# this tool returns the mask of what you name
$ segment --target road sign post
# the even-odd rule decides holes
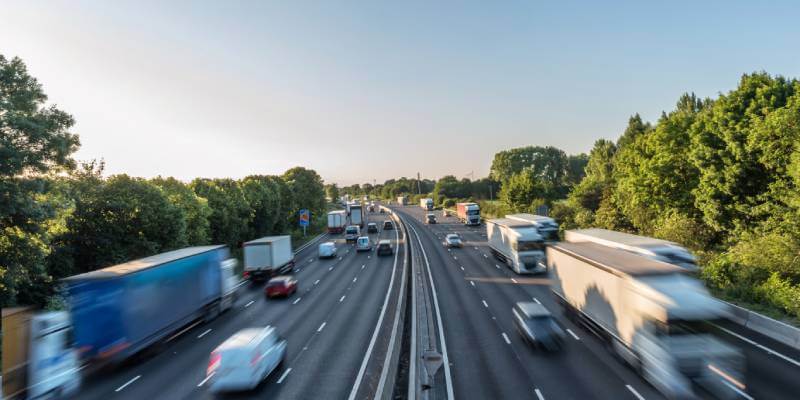
[[[305,238],[306,234],[306,230],[308,225],[309,225],[310,219],[310,211],[307,209],[301,209],[299,212],[299,224],[303,229],[303,235]]]

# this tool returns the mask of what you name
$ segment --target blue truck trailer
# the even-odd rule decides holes
[[[155,343],[161,341],[188,324],[201,318],[211,319],[232,305],[235,298],[235,290],[237,279],[234,275],[235,260],[230,260],[229,250],[225,245],[184,248],[63,279],[68,291],[68,300],[77,349],[83,359],[111,362],[119,362]]]

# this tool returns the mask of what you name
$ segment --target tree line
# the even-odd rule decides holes
[[[239,180],[197,178],[187,183],[170,177],[138,178],[123,174],[103,177],[103,161],[78,164],[71,156],[80,146],[79,136],[70,132],[75,122],[72,116],[52,105],[46,105],[47,97],[38,81],[28,74],[25,64],[18,58],[9,60],[0,54],[0,301],[3,307],[18,305],[46,305],[53,297],[60,278],[191,245],[222,244],[237,248],[241,242],[272,234],[297,234],[297,211],[302,208],[309,208],[319,225],[326,210],[325,191],[322,179],[315,171],[301,167],[295,167],[278,176],[252,175]]]
[[[446,206],[461,200],[480,201],[484,215],[500,216],[510,212],[532,212],[546,205],[564,229],[597,227],[646,235],[677,242],[691,249],[700,257],[702,279],[721,297],[773,315],[800,318],[800,145],[800,84],[797,80],[758,72],[743,75],[736,88],[715,98],[700,98],[691,92],[680,96],[673,110],[663,112],[656,122],[646,122],[637,114],[630,117],[626,128],[616,140],[598,139],[589,154],[568,155],[556,148],[532,146],[507,150],[495,154],[488,177],[475,181],[450,176],[421,182],[423,196],[434,198],[437,204]],[[402,178],[379,185],[355,185],[342,191],[354,195],[370,194],[389,199],[401,194],[413,195],[418,192],[415,179]]]

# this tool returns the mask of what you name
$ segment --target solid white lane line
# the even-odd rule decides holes
[[[293,304],[297,304],[299,301],[300,303],[301,297],[297,298],[293,303]]]
[[[511,281],[516,284],[519,283],[515,280],[517,279],[511,278]]]
[[[502,336],[504,339],[506,343],[510,345],[511,344],[510,340],[505,332],[504,333],[503,331]]]
[[[317,332],[321,332],[324,328],[326,326],[326,322],[323,322],[318,329]]]
[[[476,286],[475,285],[474,281],[470,281],[470,283],[472,286]]]
[[[740,395],[748,400],[754,400],[754,398],[738,388],[734,385],[724,380],[721,380],[722,383]]]
[[[212,329],[208,329],[199,335],[196,337],[199,339],[201,338],[212,331]]]
[[[315,281],[314,284],[315,285],[316,285],[321,281],[319,279]]]
[[[482,302],[485,308],[488,308],[488,305],[485,300],[482,300]]]
[[[392,270],[391,276],[387,291],[378,320],[366,352],[358,371],[356,380],[354,383],[347,400],[354,400],[363,379],[366,368],[378,336],[380,330],[391,293],[396,274],[399,251],[394,251],[395,255]],[[395,240],[399,248],[399,234],[398,230],[395,230]]]
[[[533,299],[536,303],[541,304],[543,304],[535,297],[533,297]]]
[[[446,390],[448,400],[452,400],[455,398],[453,388],[449,360],[441,315],[436,289],[429,262],[426,252],[419,235],[416,230],[412,225],[409,225],[415,235],[420,248],[422,252],[431,288],[431,292],[433,295],[433,300],[435,313],[441,346],[441,350],[445,375]]]
[[[567,328],[566,331],[576,340],[580,340],[580,339],[571,329]]]
[[[339,302],[341,302],[345,299],[346,295],[344,295],[340,298]]]
[[[276,383],[281,384],[288,375],[292,370],[292,368],[288,368],[281,376]]]
[[[116,389],[115,392],[119,392],[124,389],[131,384],[141,378],[141,375],[137,375],[137,376],[133,378],[127,382]]]
[[[245,307],[246,308],[253,304],[256,301],[252,300],[246,304]]]
[[[537,396],[538,400],[545,400],[544,396],[542,394],[538,388],[535,388],[535,393]]]
[[[800,367],[800,362],[787,356],[780,353],[772,349],[762,345],[752,340],[738,334],[725,328],[715,324],[711,324],[727,333],[756,347],[776,356],[796,366]]]
[[[626,388],[639,400],[645,400],[645,398],[638,393],[632,386],[625,384]]]
[[[206,376],[197,386],[197,387],[201,387],[204,384],[211,378],[214,376],[215,372],[212,372],[212,373]]]

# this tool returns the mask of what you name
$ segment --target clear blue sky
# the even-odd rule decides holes
[[[0,16],[0,54],[22,57],[55,103],[75,116],[83,145],[78,159],[106,158],[108,174],[123,172],[138,176],[172,175],[182,179],[279,173],[298,164],[316,169],[326,181],[350,184],[416,174],[434,178],[447,174],[485,176],[495,151],[526,145],[554,145],[570,153],[587,152],[597,138],[617,138],[633,112],[654,121],[662,110],[670,110],[680,94],[689,90],[705,97],[733,89],[742,73],[762,70],[791,77],[800,77],[800,2],[704,2],[546,2],[529,0],[517,2],[366,2],[280,1],[270,2],[83,2],[5,1]]]

